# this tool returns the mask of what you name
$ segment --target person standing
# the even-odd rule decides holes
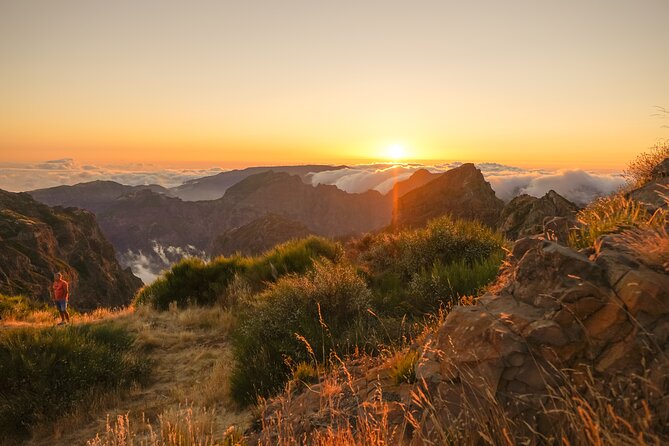
[[[70,322],[70,317],[67,308],[69,297],[69,284],[63,278],[63,274],[59,272],[55,274],[55,280],[52,286],[53,298],[55,304],[60,314],[61,322],[57,325],[63,325]]]

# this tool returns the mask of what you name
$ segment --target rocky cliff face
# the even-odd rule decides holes
[[[290,221],[272,213],[267,215],[240,227],[227,231],[215,239],[209,251],[212,257],[223,255],[228,256],[237,253],[244,255],[258,255],[277,245],[292,239],[304,238],[314,233],[301,223]]]
[[[77,309],[88,310],[98,307],[109,307],[127,305],[142,282],[128,270],[123,270],[115,258],[113,246],[105,239],[97,224],[94,215],[87,211],[76,209],[51,208],[34,200],[28,195],[0,191],[0,292],[11,295],[23,294],[30,298],[42,301],[49,301],[49,288],[55,272],[62,271],[71,286],[71,302]]]
[[[484,178],[480,170],[473,165],[468,163],[444,173],[426,184],[411,191],[400,197],[393,212],[393,224],[398,227],[419,227],[425,225],[429,220],[448,213],[455,218],[474,220],[478,220],[491,227],[495,227],[504,204],[495,194],[490,185]]]
[[[579,207],[552,190],[539,199],[525,194],[516,197],[504,207],[499,218],[498,229],[510,240],[516,240],[522,237],[544,233],[548,221],[561,217],[564,230],[554,231],[562,242],[567,242],[568,228],[576,224],[575,217]]]

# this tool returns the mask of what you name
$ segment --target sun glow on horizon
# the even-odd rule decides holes
[[[402,144],[392,144],[385,149],[385,153],[390,161],[397,162],[403,160],[407,158],[407,152],[405,148]]]

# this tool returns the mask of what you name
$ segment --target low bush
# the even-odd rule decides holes
[[[443,217],[430,221],[425,229],[409,230],[396,233],[385,233],[364,237],[353,249],[357,251],[356,260],[366,274],[374,294],[374,305],[381,313],[399,316],[405,314],[420,315],[456,301],[460,296],[474,293],[495,278],[504,257],[503,238],[480,223],[472,221],[454,220],[449,217]]]
[[[341,256],[341,246],[321,237],[310,237],[285,243],[257,257],[234,256],[230,257],[219,257],[209,262],[196,258],[187,258],[176,264],[153,283],[143,288],[136,297],[136,304],[148,304],[162,310],[168,309],[171,302],[176,302],[179,307],[184,307],[189,304],[210,305],[220,300],[226,305],[231,304],[241,287],[248,287],[249,291],[261,291],[268,282],[273,282],[283,275],[294,273],[302,273],[310,269],[314,261],[320,258],[335,260]]]
[[[39,329],[31,328],[0,331],[0,432],[17,437],[28,435],[31,426],[37,422],[55,419],[75,409],[82,410],[94,394],[124,388],[135,382],[141,382],[148,376],[149,366],[138,357],[133,348],[134,339],[125,329],[108,324],[95,324]]]
[[[376,337],[372,331],[375,321],[368,311],[371,295],[363,279],[358,276],[351,266],[326,261],[314,264],[314,270],[302,276],[292,275],[280,279],[266,291],[249,299],[242,308],[238,328],[233,336],[233,347],[236,363],[231,378],[231,392],[234,399],[243,405],[255,402],[258,396],[266,397],[281,389],[293,373],[289,365],[304,362],[324,365],[332,352],[342,355],[356,348],[363,349],[375,343]]]

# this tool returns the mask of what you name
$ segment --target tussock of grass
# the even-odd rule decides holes
[[[148,304],[165,311],[173,301],[180,307],[185,307],[190,304],[203,305],[211,305],[218,302],[228,306],[234,304],[237,297],[246,292],[263,290],[268,282],[273,282],[283,275],[295,273],[303,273],[310,269],[315,261],[322,257],[333,261],[341,256],[341,248],[338,244],[320,237],[309,238],[288,242],[278,246],[260,256],[254,257],[233,256],[229,257],[219,257],[209,262],[196,258],[187,258],[176,264],[160,278],[140,291],[135,299],[137,304]]]
[[[630,188],[637,188],[646,184],[652,180],[652,171],[660,162],[669,157],[669,139],[660,141],[653,146],[647,151],[637,156],[633,161],[629,163],[628,168],[622,173],[627,181]]]
[[[148,364],[141,360],[133,348],[134,339],[124,328],[108,324],[78,325],[55,328],[22,328],[0,332],[0,431],[10,435],[26,435],[34,423],[58,417],[84,405],[93,394],[128,387],[134,382],[142,381],[147,377],[149,370]]]
[[[318,382],[319,378],[319,371],[317,367],[312,364],[302,361],[296,365],[293,369],[292,374],[292,379],[296,381],[308,384]]]
[[[626,198],[621,192],[610,196],[599,198],[578,213],[577,218],[581,226],[570,234],[569,244],[577,249],[593,247],[600,236],[611,234],[616,234],[637,228],[659,228],[664,226],[667,221],[666,213],[661,209],[651,215],[638,201]]]
[[[407,351],[397,353],[390,361],[390,375],[396,384],[407,383],[414,383],[416,379],[415,367],[419,356],[418,352],[411,350],[405,350]]]

